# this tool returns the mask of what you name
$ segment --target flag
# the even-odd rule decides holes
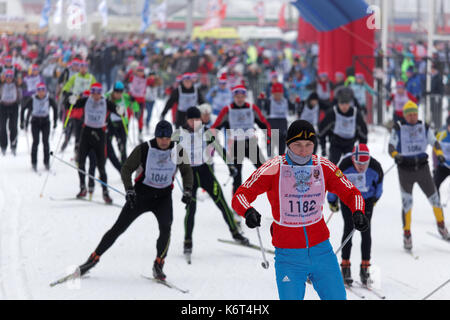
[[[158,27],[161,29],[166,29],[167,25],[167,6],[166,1],[163,1],[162,3],[158,5],[155,9],[155,13],[158,20]]]
[[[107,2],[106,0],[102,0],[98,6],[98,11],[102,18],[102,26],[105,27],[108,25],[108,11]]]
[[[285,11],[286,3],[283,3],[280,9],[278,17],[278,22],[277,26],[281,29],[285,29],[286,27],[286,22],[284,13]]]
[[[42,10],[41,17],[39,25],[40,28],[45,28],[47,25],[48,27],[49,18],[50,14],[51,6],[50,0],[46,0],[46,1]]]
[[[67,9],[68,18],[67,21],[67,28],[70,30],[76,29],[80,29],[82,25],[86,23],[87,21],[86,10],[85,1],[83,0],[71,0],[71,2]]]
[[[226,5],[222,3],[222,0],[211,0],[208,2],[207,9],[206,20],[202,27],[202,30],[207,30],[221,27],[222,20],[225,18],[226,10]]]
[[[263,1],[259,1],[255,6],[254,9],[256,13],[256,15],[258,19],[258,25],[263,27],[265,18],[264,15],[264,3]]]
[[[150,0],[145,0],[143,9],[142,14],[142,21],[141,28],[140,32],[142,33],[149,27],[151,23],[150,14]]]
[[[63,4],[63,0],[58,0],[53,17],[53,20],[54,24],[60,24],[62,20],[62,14]]]

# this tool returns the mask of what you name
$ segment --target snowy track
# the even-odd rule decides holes
[[[198,203],[195,222],[192,264],[187,265],[182,252],[184,233],[184,206],[181,202],[181,192],[176,184],[174,191],[174,218],[171,241],[165,268],[169,281],[190,292],[185,294],[141,278],[141,274],[151,275],[151,267],[156,254],[157,222],[151,213],[144,214],[119,238],[79,287],[64,285],[50,288],[49,283],[64,275],[76,265],[84,262],[120,213],[120,209],[81,201],[51,202],[48,197],[73,197],[78,191],[78,177],[75,170],[55,161],[53,169],[56,175],[50,175],[43,199],[38,197],[47,172],[39,176],[32,172],[24,133],[19,136],[19,151],[15,158],[8,152],[6,157],[0,157],[0,299],[259,299],[278,299],[275,278],[273,255],[267,255],[271,267],[266,270],[261,267],[261,254],[256,250],[219,243],[216,238],[232,239],[220,213],[209,198]],[[375,207],[372,223],[372,272],[387,299],[421,299],[449,278],[450,244],[432,236],[428,232],[437,233],[433,212],[426,198],[416,185],[414,189],[414,201],[412,213],[412,230],[414,253],[420,257],[416,261],[402,249],[401,203],[397,172],[394,168],[386,175],[383,196]],[[386,134],[383,128],[371,129],[368,146],[386,171],[394,162],[386,152]],[[331,243],[335,249],[339,246],[343,228],[343,219],[338,212],[330,221]],[[360,236],[355,234],[351,259],[353,277],[359,281]],[[108,182],[119,190],[123,188],[117,171],[107,163]],[[263,219],[261,231],[264,247],[272,248],[269,230],[271,220]],[[265,218],[270,216],[267,198],[264,194],[255,201],[255,207]],[[217,158],[216,173],[223,184],[228,178],[227,168]],[[430,299],[450,299],[449,285],[434,294]],[[254,243],[258,243],[256,232],[244,227],[245,235]],[[442,199],[448,199],[450,180],[441,186]],[[312,287],[308,284],[305,299],[319,299]],[[244,162],[244,180],[255,169],[249,162]],[[123,204],[124,198],[111,191],[113,202]],[[231,182],[223,190],[229,204],[231,197]],[[71,157],[73,148],[71,143],[63,156],[66,161]],[[94,198],[101,200],[101,187],[97,183]],[[163,105],[160,101],[155,107],[154,114],[159,114]],[[42,150],[40,145],[38,166],[42,169]],[[379,299],[368,292],[365,299]],[[326,204],[324,214],[327,219],[330,213]],[[450,215],[449,205],[444,210],[446,217]],[[59,130],[54,137],[51,148],[59,136]],[[360,299],[350,293],[348,299]],[[156,123],[155,118],[150,125],[152,130]]]

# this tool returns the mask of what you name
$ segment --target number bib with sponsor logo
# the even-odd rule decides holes
[[[205,163],[207,159],[207,154],[206,156],[205,152],[207,148],[206,143],[203,138],[204,130],[203,128],[195,132],[191,133],[185,130],[181,130],[180,141],[183,148],[189,156],[190,164],[192,167],[199,166]]]
[[[196,91],[195,89],[193,93],[183,93],[180,86],[178,88],[179,93],[178,110],[184,112],[186,112],[188,108],[193,106],[197,106],[198,97],[197,96],[197,89]]]
[[[354,138],[356,130],[356,110],[353,106],[353,115],[350,117],[346,117],[342,115],[338,112],[336,107],[334,107],[335,117],[335,124],[334,128],[333,133],[342,138],[346,139],[350,139]]]
[[[34,94],[32,97],[32,116],[35,117],[47,117],[49,114],[49,100],[48,93],[44,99],[38,99]]]
[[[229,105],[232,101],[232,96],[231,91],[221,91],[217,90],[215,95],[212,101],[212,108],[215,113],[219,113],[225,106]]]
[[[249,108],[236,109],[230,108],[229,113],[230,138],[237,140],[243,140],[250,137],[254,136],[254,125],[255,121],[253,109]]]
[[[366,183],[366,176],[365,172],[363,173],[350,173],[346,174],[346,176],[361,193],[369,191],[369,188]]]
[[[405,156],[414,156],[425,152],[428,143],[426,133],[425,125],[423,123],[419,123],[415,125],[401,125],[400,129],[401,141],[401,154]]]
[[[88,98],[86,102],[84,113],[84,123],[87,127],[96,128],[102,128],[106,125],[107,107],[106,100],[103,98],[96,103],[92,98]]]
[[[41,80],[40,76],[32,76],[24,78],[24,82],[26,83],[27,91],[29,92],[33,92],[33,94],[36,90],[37,84],[39,84]]]
[[[146,78],[143,78],[135,76],[132,81],[130,85],[130,93],[135,97],[145,97],[146,89],[146,85],[147,81]]]
[[[447,142],[441,141],[440,144],[446,160],[446,162],[449,166],[450,164],[450,142]]]
[[[303,109],[302,113],[300,117],[301,120],[305,120],[309,122],[313,125],[314,129],[318,127],[319,113],[319,105],[314,106],[312,109],[306,106]]]
[[[162,189],[169,187],[172,183],[173,176],[175,175],[177,169],[176,160],[176,148],[165,150],[161,150],[151,147],[148,141],[149,148],[147,157],[146,162],[145,179],[143,181],[144,184],[151,187]]]
[[[81,76],[76,76],[74,83],[74,85],[72,91],[74,95],[79,95],[83,93],[85,91],[90,89],[92,78],[90,77],[85,78]]]
[[[281,226],[292,227],[302,227],[314,224],[322,219],[322,206],[325,200],[326,193],[324,176],[320,163],[317,165],[293,166],[280,164],[279,192],[280,196],[280,220],[275,222]]]
[[[16,102],[17,98],[17,89],[15,84],[13,83],[5,83],[3,86],[2,90],[2,94],[1,98],[2,102],[11,103]]]
[[[286,99],[284,98],[279,101],[277,101],[272,98],[271,97],[270,104],[270,111],[269,118],[275,119],[276,118],[282,118],[286,119],[288,115],[288,103]]]

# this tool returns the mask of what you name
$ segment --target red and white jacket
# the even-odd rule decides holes
[[[266,193],[271,206],[273,218],[278,221],[280,220],[279,180],[280,172],[280,163],[288,165],[285,155],[280,155],[268,161],[254,172],[237,190],[232,199],[232,207],[239,215],[244,216],[246,211],[253,206],[250,204],[261,194]],[[282,226],[274,222],[271,227],[272,243],[275,247],[282,248],[306,248],[314,246],[328,239],[330,234],[326,224],[323,218],[316,223],[308,226],[295,228]],[[350,209],[353,213],[358,210],[365,212],[365,202],[359,190],[349,181],[338,167],[326,158],[313,155],[312,157],[313,165],[317,165],[320,157],[320,162],[323,172],[325,183],[325,190],[336,194]]]

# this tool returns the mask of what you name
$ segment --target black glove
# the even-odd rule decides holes
[[[134,189],[135,188],[129,188],[126,193],[126,200],[132,210],[136,205],[137,201],[137,199],[136,193]]]
[[[248,227],[251,228],[259,227],[260,225],[261,219],[261,215],[253,208],[249,208],[245,213],[245,222]]]
[[[337,200],[333,202],[329,202],[329,207],[332,212],[338,212],[339,210],[339,204],[338,200]]]
[[[183,192],[183,196],[181,200],[181,201],[187,205],[189,205],[192,200],[192,192],[190,190],[186,190]]]
[[[354,212],[352,217],[353,219],[355,229],[361,232],[362,232],[366,231],[369,227],[369,222],[368,218],[360,211],[358,210]]]
[[[233,165],[229,165],[228,168],[229,168],[229,172],[231,177],[234,178],[238,175],[238,169]]]
[[[443,155],[439,155],[438,157],[437,155],[437,159],[441,165],[442,164],[445,163],[446,160],[444,156]]]
[[[327,157],[327,155],[326,148],[322,148],[322,157]]]
[[[398,165],[404,162],[404,158],[401,154],[397,154],[396,156],[395,154],[394,160],[397,165]]]
[[[57,125],[57,122],[55,122],[53,126],[53,129],[56,129]]]
[[[21,122],[20,124],[20,128],[22,131],[25,127],[23,122]]]

